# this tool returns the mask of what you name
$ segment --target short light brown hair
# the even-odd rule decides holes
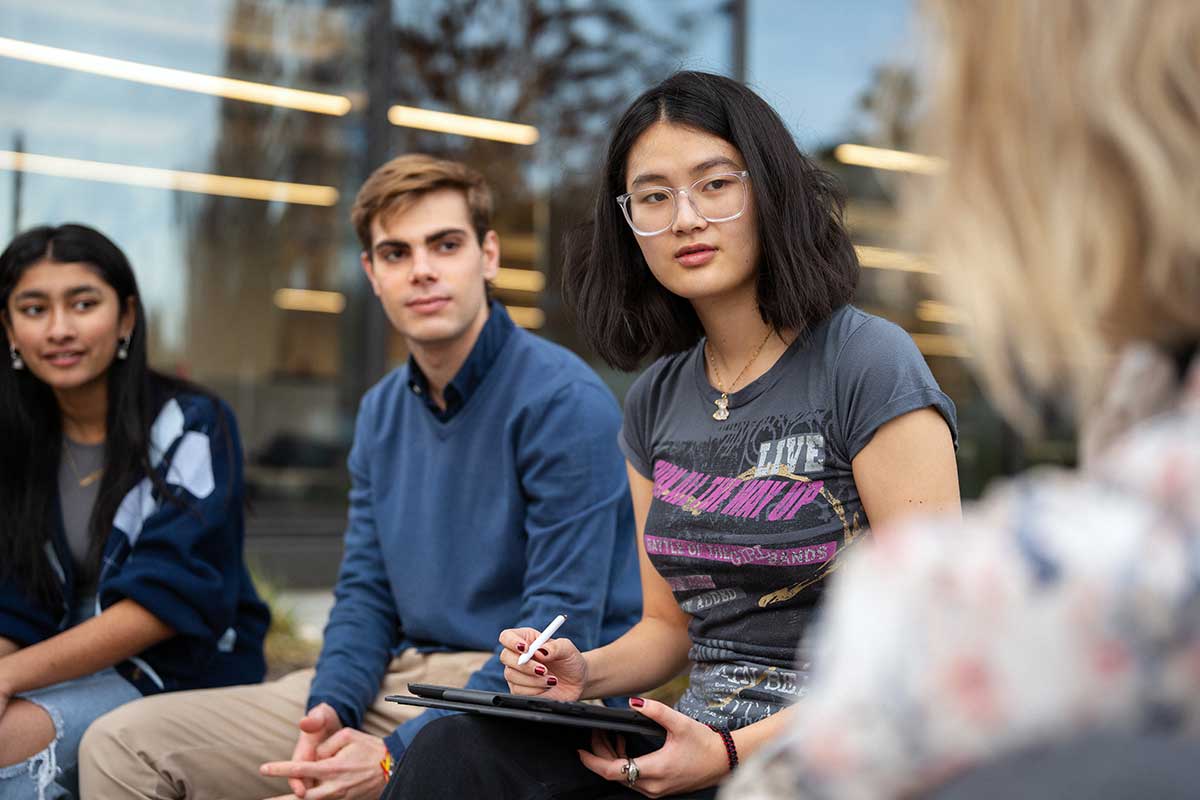
[[[369,252],[371,248],[371,225],[380,214],[390,215],[407,209],[420,197],[430,192],[446,188],[459,190],[464,194],[475,232],[480,244],[491,227],[492,203],[491,191],[480,173],[461,163],[415,153],[398,156],[387,162],[372,173],[357,194],[351,210],[351,220],[364,250]]]

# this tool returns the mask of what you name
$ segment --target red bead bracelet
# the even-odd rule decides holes
[[[720,736],[724,745],[727,754],[729,767],[731,772],[738,766],[739,760],[735,744],[731,734],[728,729],[709,724],[708,727]]]

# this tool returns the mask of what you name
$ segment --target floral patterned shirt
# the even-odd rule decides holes
[[[1100,452],[1083,472],[1037,469],[993,492],[960,520],[911,520],[892,529],[852,557],[831,588],[812,646],[813,672],[790,731],[733,775],[721,797],[750,798],[894,798],[934,786],[979,762],[1019,748],[1061,741],[1088,730],[1194,729],[1200,726],[1200,358],[1195,358],[1166,413],[1159,410]],[[1136,382],[1138,369],[1116,371]],[[1114,390],[1112,397],[1138,395]]]

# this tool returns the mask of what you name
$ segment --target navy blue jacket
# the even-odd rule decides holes
[[[177,634],[116,667],[143,693],[260,682],[265,672],[263,642],[270,614],[254,589],[242,558],[244,534],[242,454],[234,415],[220,400],[186,393],[166,401],[151,430],[151,462],[173,497],[164,497],[146,477],[123,498],[104,548],[97,588],[97,612],[129,597],[172,628]],[[62,604],[52,609],[33,602],[15,581],[0,581],[0,635],[26,647],[65,631],[76,603],[74,567],[60,519],[51,540],[52,564],[61,581]]]

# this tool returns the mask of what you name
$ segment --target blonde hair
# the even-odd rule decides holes
[[[392,159],[374,171],[358,192],[351,210],[351,220],[365,252],[371,249],[371,224],[381,214],[388,215],[405,210],[420,197],[435,190],[446,188],[458,190],[464,194],[477,238],[481,243],[491,227],[492,199],[490,190],[482,175],[464,164],[416,153],[402,155]]]
[[[968,316],[981,372],[998,405],[1021,426],[1031,430],[1034,417],[1024,388],[1066,395],[1080,413],[1095,400],[1112,348],[1137,339],[1171,346],[1200,337],[1200,39],[1200,1],[1187,0],[934,0],[927,4],[941,36],[940,60],[933,65],[934,97],[921,145],[948,162],[931,193],[929,184],[909,193],[906,211],[945,276],[948,295]]]

